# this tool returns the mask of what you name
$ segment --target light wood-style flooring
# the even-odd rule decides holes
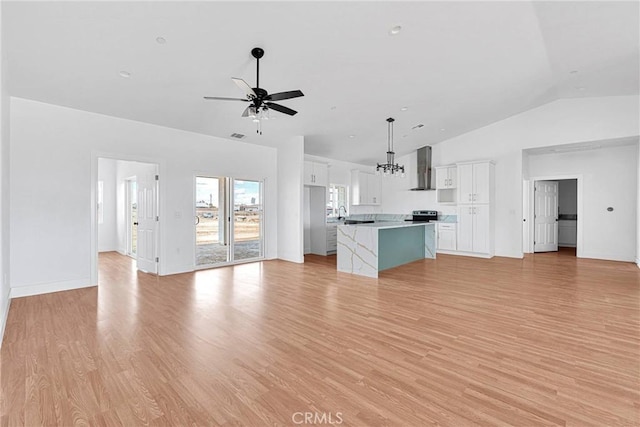
[[[280,261],[269,261],[164,277],[136,273],[132,260],[115,253],[100,254],[100,287],[12,300],[1,356],[0,426],[83,425],[109,426],[113,425],[230,426],[303,425],[304,417],[318,425],[390,426],[640,426],[640,271],[634,264],[577,259],[564,251],[517,259],[495,258],[490,260],[441,255],[435,260],[419,261],[383,272],[378,280],[335,272],[335,257],[308,256],[304,265]]]

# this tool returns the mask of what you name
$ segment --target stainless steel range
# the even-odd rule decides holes
[[[406,219],[406,221],[421,222],[429,222],[438,220],[438,212],[434,210],[413,210],[411,219]]]

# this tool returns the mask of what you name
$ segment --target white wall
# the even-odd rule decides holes
[[[636,257],[636,263],[640,269],[640,142],[638,145],[638,166],[639,164],[637,175],[638,173],[637,182],[637,219],[636,226],[637,230]]]
[[[523,174],[522,149],[597,140],[604,140],[635,136],[640,133],[638,96],[561,99],[448,140],[433,146],[433,166],[447,165],[463,161],[489,159],[496,163],[495,253],[499,256],[522,257],[522,223],[523,217],[522,194],[522,180]],[[397,189],[411,188],[413,184],[407,186],[403,183],[388,183],[383,186],[383,211],[395,212],[400,208],[403,212],[409,209],[434,207],[447,213],[448,207],[435,205],[435,194],[428,192],[415,193]],[[415,164],[415,153],[398,158],[399,163],[410,166]],[[409,169],[409,178],[415,173]]]
[[[559,187],[558,193],[559,209],[559,214],[577,214],[577,180],[569,179],[571,180],[560,180],[558,185]]]
[[[98,161],[98,180],[103,182],[103,222],[98,224],[98,248],[99,252],[114,251],[118,250],[117,228],[116,191],[116,160],[101,158]]]
[[[5,45],[5,40],[0,30],[0,348],[9,308],[10,278],[9,247],[10,239],[9,214],[10,174],[9,150],[10,142],[10,134],[9,130],[10,120],[10,104],[6,81],[7,72],[7,61]],[[2,10],[4,2],[0,2],[0,29],[2,26]]]
[[[193,178],[196,173],[265,180],[265,222],[266,258],[276,258],[277,222],[277,169],[278,149],[233,141],[16,98],[11,99],[11,242],[12,296],[91,285],[89,254],[91,250],[91,176],[97,165],[97,157],[115,157],[127,160],[157,162],[160,166],[160,275],[190,271],[194,264],[193,223]],[[33,265],[35,241],[39,252],[48,256],[37,256],[37,265]],[[284,211],[289,206],[286,201],[282,203]],[[298,169],[302,178],[301,163]]]
[[[277,238],[278,258],[285,260],[300,263],[304,262],[303,202],[304,202],[303,189],[304,137],[294,137],[287,141],[283,141],[280,145],[277,154],[277,171],[278,193],[277,216]]]
[[[593,150],[533,155],[529,156],[529,171],[531,179],[543,177],[551,177],[561,175],[582,175],[582,210],[578,217],[582,224],[582,246],[578,248],[582,257],[634,262],[636,250],[636,236],[637,204],[635,199],[637,192],[637,177],[638,171],[637,144],[624,146],[610,147]],[[607,207],[614,207],[612,212],[607,211]]]

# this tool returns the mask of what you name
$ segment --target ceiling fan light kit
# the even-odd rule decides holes
[[[388,149],[386,155],[386,163],[383,164],[377,163],[376,170],[377,175],[383,174],[385,176],[401,177],[404,178],[405,176],[405,169],[403,164],[402,166],[395,162],[395,153],[393,150],[393,124],[395,120],[394,118],[388,118],[386,120],[388,124]]]
[[[270,94],[264,89],[260,88],[259,77],[259,61],[264,55],[264,50],[258,47],[254,47],[251,52],[252,56],[256,59],[257,67],[256,87],[254,89],[242,79],[238,78],[231,78],[239,88],[245,92],[246,98],[211,97],[205,96],[205,100],[224,100],[248,102],[251,104],[242,112],[242,117],[250,117],[257,125],[257,133],[261,135],[262,133],[261,125],[263,120],[269,120],[271,109],[291,116],[297,114],[297,111],[273,102],[305,96],[300,90],[289,91]]]

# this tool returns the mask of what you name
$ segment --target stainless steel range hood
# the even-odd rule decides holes
[[[417,149],[417,169],[418,187],[410,189],[413,191],[421,191],[436,190],[432,186],[432,146],[425,146]]]

